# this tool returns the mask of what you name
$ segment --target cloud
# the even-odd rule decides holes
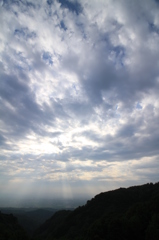
[[[34,188],[32,182],[46,181],[47,182],[68,181],[75,192],[75,185],[79,186],[81,181],[93,189],[89,192],[94,192],[111,186],[117,186],[117,182],[126,186],[130,183],[149,181],[158,181],[153,159],[158,159],[159,154],[158,147],[159,133],[158,128],[159,106],[158,96],[159,82],[158,63],[159,55],[158,51],[159,31],[158,2],[154,1],[128,1],[90,1],[85,0],[73,1],[44,1],[36,1],[1,1],[0,18],[2,25],[0,36],[0,124],[1,163],[0,168],[2,180],[9,184],[16,179],[30,179],[30,187]],[[96,184],[93,191],[94,181],[106,181],[107,185]],[[144,164],[147,166],[146,158],[149,159],[149,170],[145,171]],[[140,170],[134,171],[137,163],[141,164]],[[124,164],[126,169],[123,175]]]

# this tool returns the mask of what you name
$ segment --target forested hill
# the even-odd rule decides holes
[[[96,240],[100,239],[111,240],[159,240],[159,183],[153,184],[151,183],[146,185],[130,187],[126,189],[122,188],[116,190],[103,193],[96,196],[91,200],[87,202],[86,206],[79,207],[73,211],[60,211],[56,213],[48,220],[36,231],[34,239],[39,240],[53,240],[57,239],[84,240]]]
[[[27,235],[23,229],[18,223],[17,218],[11,214],[4,214],[0,212],[0,240],[26,240],[28,239]]]

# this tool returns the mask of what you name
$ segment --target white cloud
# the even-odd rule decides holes
[[[143,170],[143,176],[136,175],[130,167],[137,162],[147,164],[145,159],[149,158],[150,163],[159,155],[158,146],[159,133],[158,128],[158,112],[159,108],[158,93],[159,84],[158,77],[158,61],[159,25],[157,9],[158,3],[154,1],[124,1],[93,1],[79,0],[80,11],[76,5],[67,6],[55,0],[49,4],[45,1],[40,2],[17,2],[3,1],[0,8],[0,18],[2,25],[0,36],[0,76],[2,84],[0,88],[1,104],[0,108],[1,116],[0,129],[1,159],[7,161],[0,165],[0,169],[4,174],[2,179],[22,179],[22,175],[27,176],[35,181],[41,179],[55,181],[75,181],[78,186],[78,181],[88,181],[92,184],[95,176],[100,181],[111,179],[116,187],[116,180],[126,185],[133,181],[156,180],[153,176],[153,170],[148,173]],[[114,163],[110,167],[97,168],[104,163]],[[54,170],[53,174],[48,171],[52,166]],[[102,189],[97,183],[95,189]],[[12,162],[16,168],[11,170]],[[74,161],[79,161],[78,166]],[[71,166],[67,168],[65,164]]]

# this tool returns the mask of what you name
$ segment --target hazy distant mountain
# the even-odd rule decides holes
[[[57,239],[84,240],[93,240],[97,239],[114,240],[159,240],[159,183],[153,184],[146,184],[146,185],[130,187],[126,189],[122,188],[116,190],[103,193],[96,196],[85,205],[76,209],[73,211],[61,211],[57,212],[36,231],[34,240],[53,240]]]
[[[65,223],[65,221],[70,214],[72,212],[69,210],[62,210],[57,212],[52,216],[52,217],[43,224],[40,228],[36,230],[35,235],[36,236],[41,236],[36,239],[44,239],[48,237],[49,236],[53,237],[52,236],[56,235],[57,230],[58,231],[62,231],[61,230],[63,231],[63,229],[60,230],[60,226],[62,226],[62,229]]]
[[[4,213],[11,214],[11,213],[17,218],[19,223],[27,232],[29,236],[31,236],[35,230],[37,228],[49,218],[58,210],[54,209],[37,209],[13,208],[1,208],[1,211]]]
[[[27,235],[20,225],[19,225],[16,217],[15,217],[11,214],[4,214],[0,212],[0,240],[26,240],[28,239]]]

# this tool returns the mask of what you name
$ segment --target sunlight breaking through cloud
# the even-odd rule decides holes
[[[89,185],[91,194],[118,186],[159,180],[157,175],[159,154],[158,142],[159,136],[158,124],[159,112],[159,102],[158,98],[159,82],[158,61],[159,27],[158,2],[154,0],[138,1],[89,1],[85,0],[73,1],[69,0],[64,5],[64,1],[12,1],[7,0],[1,1],[0,12],[1,31],[0,36],[0,77],[1,81],[0,90],[0,137],[1,153],[0,157],[1,189],[2,194],[18,187],[22,193],[24,185],[26,194],[44,186],[38,193],[42,195],[48,192],[71,196],[78,192],[88,193]]]

